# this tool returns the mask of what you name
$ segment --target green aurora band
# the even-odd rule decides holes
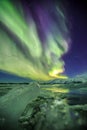
[[[64,54],[68,51],[69,41],[68,32],[66,24],[66,19],[63,13],[58,6],[53,3],[50,2],[50,4],[45,3],[35,4],[30,8],[24,4],[24,7],[23,4],[18,2],[18,4],[13,3],[9,0],[3,0],[1,1],[0,2],[0,70],[20,76],[29,78],[37,80],[48,80],[56,78],[65,78],[67,77],[60,74],[64,72],[64,61],[61,59]]]

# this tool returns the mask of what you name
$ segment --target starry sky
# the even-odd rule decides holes
[[[66,62],[65,69],[66,67],[66,72],[69,76],[73,76],[78,75],[82,73],[86,73],[87,71],[87,4],[85,0],[80,0],[82,1],[76,0],[70,0],[70,3],[68,0],[69,13],[71,24],[71,37],[72,43],[69,51],[65,57],[64,56],[65,60],[65,64]]]
[[[78,0],[64,0],[62,1],[66,3],[66,4],[68,15],[70,29],[71,43],[70,48],[68,53],[63,56],[63,58],[65,62],[65,74],[69,76],[69,77],[73,77],[80,74],[87,72],[87,5],[85,1],[85,0],[80,1]],[[14,75],[9,74],[1,71],[0,74],[0,82],[26,82],[29,80],[27,79],[23,79],[25,78],[18,77]]]

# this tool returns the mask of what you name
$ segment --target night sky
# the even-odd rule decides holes
[[[66,0],[65,1],[63,0],[64,2],[66,1],[67,8],[68,16],[70,27],[71,44],[70,47],[69,52],[64,56],[65,66],[65,74],[66,74],[71,77],[84,73],[86,73],[87,71],[87,7],[86,0],[79,1],[75,0]],[[6,73],[6,74],[2,72],[0,72],[0,82],[26,82],[29,80],[25,79],[15,76],[10,75]]]
[[[75,0],[70,0],[70,2],[68,2],[68,6],[70,10],[69,14],[71,23],[71,31],[70,29],[72,43],[71,46],[70,50],[65,57],[65,61],[66,65],[65,64],[66,72],[69,76],[73,76],[78,75],[82,73],[86,73],[87,71],[87,2],[84,0],[79,1]]]

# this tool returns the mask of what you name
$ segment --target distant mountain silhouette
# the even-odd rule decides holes
[[[7,72],[0,71],[0,83],[24,83],[32,81],[31,79],[25,78],[20,77],[15,75],[6,73]]]

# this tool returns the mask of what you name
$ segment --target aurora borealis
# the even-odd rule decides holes
[[[16,3],[9,0],[4,0],[6,1],[0,1],[0,70],[6,71],[6,72],[15,74],[19,76],[33,79],[42,80],[48,80],[56,78],[66,78],[66,76],[64,76],[60,75],[64,72],[64,61],[62,60],[62,56],[68,51],[69,47],[70,38],[69,36],[69,32],[66,25],[66,17],[62,10],[61,10],[60,6],[56,5],[53,1],[50,0],[50,4],[49,5],[49,0],[46,1],[48,2],[39,2],[39,5],[36,1],[32,6],[28,6],[26,1]]]

